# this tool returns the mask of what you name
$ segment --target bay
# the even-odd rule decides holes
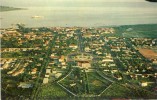
[[[124,25],[143,24],[156,24],[157,22],[157,6],[151,6],[151,3],[150,5],[137,7],[138,6],[133,7],[133,5],[131,6],[116,6],[110,5],[112,6],[98,7],[27,7],[27,10],[20,10],[4,12],[1,12],[1,19],[0,17],[1,24],[1,28],[8,28],[18,23],[22,23],[26,25],[28,27],[54,27],[58,26],[65,27],[72,26],[91,27],[103,26],[112,25]],[[32,16],[41,16],[41,18],[32,18]]]

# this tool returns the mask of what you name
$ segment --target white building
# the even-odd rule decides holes
[[[43,81],[44,84],[48,83],[48,78],[44,78]]]

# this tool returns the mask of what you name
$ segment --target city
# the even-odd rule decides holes
[[[107,26],[94,28],[84,27],[55,27],[47,28],[49,27],[28,28],[22,25],[18,24],[16,28],[11,28],[1,29],[1,60],[2,98],[12,99],[49,99],[88,98],[107,98],[111,99],[116,98],[134,99],[138,98],[151,99],[155,99],[157,96],[157,40],[155,32],[157,32],[157,24],[139,25],[117,26]]]

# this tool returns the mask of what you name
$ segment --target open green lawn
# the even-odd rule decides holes
[[[122,86],[117,84],[118,83],[113,83],[110,88],[107,89],[102,95],[102,97],[117,98],[125,98],[129,97],[130,94],[131,96],[130,91],[130,90]]]
[[[127,84],[123,85],[125,84],[121,85],[123,84],[121,83],[116,82],[112,84],[111,87],[106,90],[102,95],[102,97],[113,98],[133,98],[131,99],[135,98],[133,99],[146,98],[144,99],[149,98],[153,98],[151,99],[157,98],[154,96],[156,95],[152,93],[152,92],[144,90],[144,89],[140,87],[132,86],[131,84],[125,85]]]
[[[150,38],[157,38],[157,24],[142,24],[144,25],[140,24],[142,25],[126,25],[118,26],[114,27],[115,31],[115,33],[113,34],[106,34],[106,36],[110,36],[123,37],[129,38],[134,37],[145,38],[143,37]]]
[[[88,77],[89,89],[91,93],[98,95],[99,94],[111,84],[111,82],[107,81],[109,80],[104,79],[95,72],[90,72],[92,73],[88,73]]]
[[[108,87],[108,86],[112,83],[98,75],[96,72],[91,72],[87,73],[87,78],[88,76],[87,80],[86,80],[84,75],[82,71],[82,77],[84,78],[77,78],[75,75],[74,77],[72,72],[68,77],[67,77],[63,80],[59,82],[61,84],[69,90],[74,93],[78,95],[83,95],[87,93],[88,94],[98,95]],[[71,84],[75,84],[74,86],[70,86]]]

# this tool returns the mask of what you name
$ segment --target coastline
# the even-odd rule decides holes
[[[6,6],[0,6],[0,12],[12,11],[19,10],[26,10],[26,8],[18,8]]]

